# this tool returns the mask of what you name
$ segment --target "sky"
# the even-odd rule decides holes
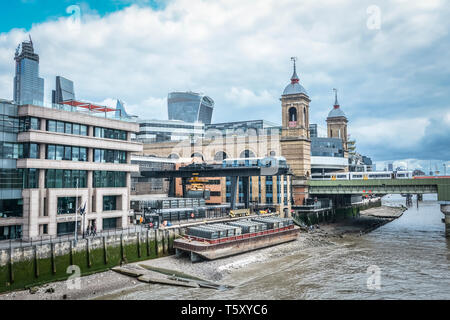
[[[302,0],[138,0],[85,1],[55,0],[0,1],[0,98],[12,99],[15,47],[31,34],[37,52],[40,56],[40,74],[45,80],[45,97],[50,102],[56,74],[74,80],[77,98],[113,106],[117,98],[124,100],[128,113],[151,119],[167,119],[167,94],[172,91],[192,91],[204,93],[215,100],[213,122],[263,119],[281,124],[281,104],[279,99],[292,74],[291,56],[297,56],[297,73],[310,98],[310,122],[326,128],[325,120],[334,102],[333,88],[337,88],[339,102],[349,121],[348,132],[356,141],[357,151],[372,158],[381,171],[388,162],[404,163],[410,168],[420,168],[429,171],[430,164],[442,171],[445,163],[450,174],[450,19],[450,8],[446,0],[334,1]]]

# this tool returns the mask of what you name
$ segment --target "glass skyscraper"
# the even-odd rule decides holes
[[[75,100],[74,84],[73,81],[72,81],[60,76],[56,76],[56,90],[52,90],[52,103],[58,104],[64,102],[64,101]]]
[[[44,100],[44,79],[39,77],[39,56],[34,52],[33,43],[30,36],[30,41],[24,41],[17,49],[15,55],[16,67],[14,81],[14,101],[19,104],[35,104],[42,105]]]
[[[169,120],[179,120],[191,123],[199,122],[205,124],[210,124],[214,107],[214,101],[210,97],[192,92],[173,92],[168,94],[168,112]]]

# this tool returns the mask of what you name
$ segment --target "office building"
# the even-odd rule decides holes
[[[145,143],[175,142],[196,139],[203,137],[204,133],[204,125],[201,123],[189,123],[177,120],[138,120],[139,124],[139,131],[136,135],[136,140]]]
[[[72,81],[60,76],[56,76],[56,81],[55,90],[52,90],[52,103],[57,104],[59,104],[65,101],[75,100],[74,84]]]
[[[214,101],[209,97],[198,93],[190,92],[173,92],[168,94],[168,120],[178,120],[190,123],[194,123],[199,122],[205,124],[210,124],[214,107]]]
[[[131,153],[142,153],[142,144],[131,141],[131,134],[138,131],[139,124],[105,117],[105,113],[116,110],[83,102],[72,103],[72,105],[20,105],[3,101],[0,105],[1,122],[0,131],[1,145],[0,156],[2,164],[0,184],[0,240],[22,238],[26,240],[75,233],[76,208],[86,209],[82,220],[79,214],[77,220],[77,229],[80,234],[90,225],[95,225],[98,231],[102,230],[127,227],[132,219],[129,203],[131,172],[139,172],[139,166],[131,164]]]
[[[13,95],[15,103],[23,104],[27,103],[41,105],[44,101],[44,79],[39,77],[39,56],[34,51],[33,43],[30,36],[30,41],[25,41],[17,48],[14,60],[16,61],[14,83],[14,91]]]

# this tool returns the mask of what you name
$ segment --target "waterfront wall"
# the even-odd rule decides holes
[[[381,198],[380,200],[367,202],[368,203],[359,203],[344,207],[332,209],[321,212],[305,213],[300,213],[297,218],[306,225],[310,225],[319,224],[325,222],[333,222],[342,221],[346,219],[358,217],[360,212],[367,209],[381,206]]]
[[[42,244],[19,248],[0,249],[0,292],[22,289],[50,282],[64,280],[73,275],[73,269],[79,268],[81,275],[86,275],[107,270],[115,266],[127,263],[151,259],[168,255],[174,254],[173,243],[174,239],[183,234],[185,229],[179,228],[167,230],[150,230],[143,232],[107,236],[90,239],[80,239],[75,246],[74,241],[66,241]]]

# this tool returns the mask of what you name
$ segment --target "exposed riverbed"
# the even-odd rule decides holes
[[[234,289],[221,291],[201,288],[184,288],[165,285],[140,283],[135,279],[110,271],[81,278],[80,289],[68,290],[65,282],[54,283],[38,289],[37,293],[31,294],[27,291],[16,292],[3,295],[0,299],[61,299],[65,294],[68,299],[237,299],[450,299],[450,241],[444,237],[444,226],[441,221],[442,215],[434,195],[424,196],[424,201],[404,212],[401,217],[378,228],[384,222],[370,214],[387,216],[400,215],[403,210],[384,207],[366,210],[362,218],[344,223],[325,225],[311,232],[302,232],[296,241],[228,258],[192,264],[187,258],[167,257],[143,262],[149,265],[178,270],[207,279],[235,286]],[[372,274],[367,272],[368,268],[380,271],[379,289],[367,285],[368,279]],[[399,206],[405,203],[405,199],[399,196],[388,196],[383,199],[384,204]],[[49,288],[53,288],[55,293],[44,293]],[[363,231],[377,228],[367,234]]]

